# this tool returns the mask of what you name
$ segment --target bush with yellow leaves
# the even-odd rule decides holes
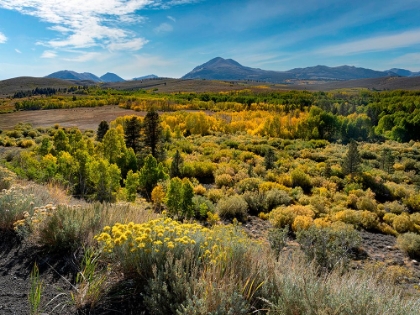
[[[402,214],[397,216],[393,219],[392,223],[392,227],[399,233],[403,233],[407,232],[412,231],[414,227],[413,223],[410,219],[410,217],[408,214],[404,213]]]
[[[292,227],[292,225],[297,216],[305,216],[312,219],[316,216],[314,212],[310,206],[293,205],[288,207],[279,207],[273,210],[270,214],[269,218],[271,222],[275,227],[279,228],[283,228],[287,226]]]

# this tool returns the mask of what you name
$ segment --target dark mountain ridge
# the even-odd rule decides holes
[[[339,80],[337,81],[347,80],[403,76],[415,76],[420,74],[402,69],[393,69],[385,71],[381,71],[345,65],[336,67],[331,67],[320,65],[312,67],[301,68],[297,68],[286,71],[278,71],[264,70],[257,68],[246,67],[231,59],[225,59],[217,57],[195,68],[181,78],[186,79],[198,79],[221,80],[251,80],[278,83],[282,83],[297,80]]]

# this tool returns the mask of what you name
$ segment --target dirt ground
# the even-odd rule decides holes
[[[134,111],[121,108],[116,105],[107,105],[109,106],[86,108],[62,109],[23,111],[5,114],[0,114],[0,129],[3,130],[13,129],[14,126],[20,122],[25,123],[31,123],[35,127],[50,127],[57,123],[61,126],[66,127],[77,127],[82,130],[96,130],[100,122],[104,120],[108,122],[114,120],[118,117],[128,115],[135,115],[142,116],[144,113]]]

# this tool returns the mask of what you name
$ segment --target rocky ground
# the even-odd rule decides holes
[[[30,306],[28,295],[30,288],[30,274],[35,261],[38,265],[40,270],[40,276],[43,282],[42,302],[41,302],[43,314],[77,314],[76,308],[73,303],[71,294],[74,290],[72,283],[77,272],[76,257],[52,257],[43,253],[41,249],[27,241],[21,242],[15,237],[10,235],[0,235],[0,315],[25,315],[30,314]],[[359,250],[359,261],[354,262],[353,268],[361,268],[369,262],[376,263],[382,268],[388,268],[394,266],[394,270],[408,270],[410,273],[400,273],[389,275],[391,277],[400,277],[396,280],[406,288],[410,294],[420,294],[415,285],[420,285],[420,267],[419,263],[411,259],[396,247],[396,239],[392,236],[361,232],[362,244]],[[266,238],[271,223],[252,216],[249,221],[242,225],[246,232],[253,238]],[[122,310],[113,307],[114,311],[103,308],[98,308],[95,314],[101,315],[110,314],[123,314]]]

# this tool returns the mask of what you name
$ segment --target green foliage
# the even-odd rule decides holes
[[[342,166],[343,174],[346,175],[352,175],[356,174],[359,170],[360,165],[362,161],[358,151],[357,143],[355,141],[351,141],[348,146],[348,149],[346,154],[343,160]]]
[[[101,159],[97,160],[93,160],[89,165],[89,178],[92,182],[94,186],[95,190],[94,199],[103,202],[111,202],[116,200],[116,193],[120,187],[121,174],[120,170],[116,164],[110,164],[108,160]]]
[[[45,207],[39,209],[35,218],[35,223],[32,219],[32,228],[35,232],[37,242],[50,251],[61,253],[70,253],[77,249],[87,245],[90,236],[98,230],[101,219],[101,214],[102,208],[99,204],[95,204],[86,208],[79,206],[74,206],[60,205],[56,207]]]
[[[234,196],[227,197],[220,200],[217,204],[216,208],[219,215],[222,219],[231,220],[235,219],[235,218],[239,221],[244,221],[247,216],[247,204],[243,197],[239,195],[232,195]]]
[[[160,118],[158,112],[151,108],[147,113],[144,119],[143,124],[143,139],[142,141],[145,147],[149,149],[152,156],[158,160],[160,160],[163,158],[162,137],[162,128],[160,122]]]
[[[143,167],[139,170],[139,181],[140,189],[144,192],[146,197],[149,199],[151,198],[151,193],[153,189],[157,184],[160,180],[164,180],[169,176],[165,172],[162,164],[160,163],[158,164],[156,159],[152,155],[148,155],[145,160]]]
[[[269,148],[266,153],[264,157],[264,165],[268,171],[273,168],[274,168],[276,159],[275,153],[273,149],[271,148]]]
[[[289,241],[289,232],[290,234],[289,226],[284,227],[286,228],[276,228],[269,230],[268,236],[268,240],[271,248],[274,252],[277,258],[280,254],[283,249],[287,244],[288,239]]]
[[[181,177],[182,173],[183,163],[184,161],[178,149],[173,157],[170,168],[170,170],[169,174],[171,178],[176,177]]]
[[[190,181],[186,177],[182,180],[177,177],[170,179],[169,186],[166,198],[167,200],[166,204],[168,209],[168,212],[170,216],[178,218],[180,220],[187,218],[187,219],[191,218],[195,215],[193,198],[194,194],[193,187]]]
[[[96,134],[96,140],[98,141],[102,141],[103,138],[109,129],[109,125],[107,121],[101,121],[98,127]]]
[[[309,261],[313,261],[323,270],[331,270],[338,267],[345,267],[348,263],[350,259],[352,250],[360,244],[361,240],[360,235],[354,230],[347,227],[340,229],[312,227],[306,230],[299,230],[296,235],[296,239],[301,246],[301,248]]]
[[[139,152],[141,148],[141,131],[142,125],[140,121],[137,116],[133,116],[128,120],[126,122],[124,128],[124,137],[125,143],[127,148],[132,148],[135,152]]]
[[[30,291],[28,296],[30,305],[30,314],[32,315],[36,315],[40,314],[40,307],[41,299],[43,288],[43,283],[41,279],[40,281],[39,269],[36,263],[35,263],[31,272],[30,277]]]
[[[293,187],[299,186],[300,187],[307,193],[309,193],[312,188],[312,183],[310,177],[304,172],[300,169],[295,169],[290,173],[293,185]]]
[[[411,257],[416,258],[420,258],[420,235],[412,232],[407,232],[409,233],[400,234],[397,239],[397,243],[398,247],[404,251]]]
[[[134,173],[131,169],[128,173],[126,178],[124,182],[127,193],[127,201],[133,202],[136,200],[137,190],[137,189],[139,185],[139,175],[138,173]]]

